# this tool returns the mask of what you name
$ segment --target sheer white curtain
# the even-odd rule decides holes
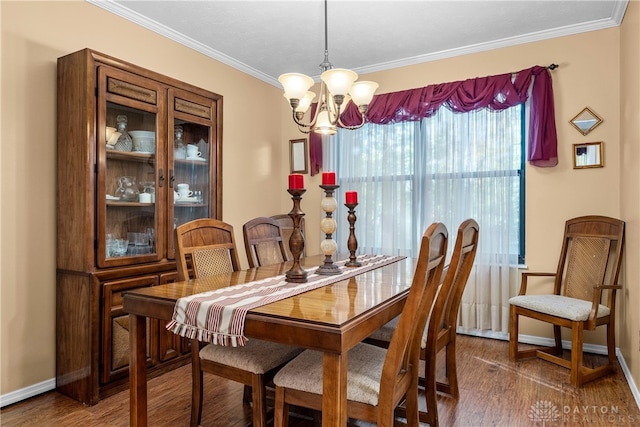
[[[461,306],[460,325],[462,330],[479,330],[499,334],[508,333],[510,278],[515,277],[519,254],[520,182],[519,170],[522,163],[522,105],[501,111],[479,110],[467,113],[454,113],[443,107],[434,116],[418,122],[405,122],[388,125],[367,125],[356,131],[339,130],[338,136],[323,143],[323,169],[336,171],[340,188],[337,194],[339,208],[334,217],[339,222],[335,237],[340,251],[345,253],[348,234],[347,214],[343,196],[345,191],[358,190],[359,204],[356,210],[356,235],[358,242],[358,253],[378,253],[417,256],[419,241],[425,229],[434,221],[444,222],[450,233],[450,251],[453,246],[458,225],[466,218],[473,218],[480,224],[480,240],[474,270],[468,282]]]

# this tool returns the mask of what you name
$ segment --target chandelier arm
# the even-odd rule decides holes
[[[300,121],[304,116],[304,113],[300,113],[300,117],[295,111],[292,111],[292,117],[295,123],[298,125],[299,129],[312,129],[316,122],[320,110],[318,107],[311,121],[307,124]],[[305,133],[309,133],[310,132],[305,132],[301,130],[301,132]]]
[[[361,123],[357,125],[350,126],[346,125],[342,122],[340,118],[338,118],[337,122],[339,123],[340,127],[349,130],[353,130],[361,128],[365,123],[365,115],[363,114],[361,114]]]
[[[299,132],[303,133],[304,134],[310,134],[312,131],[311,127],[305,126],[304,128],[299,125],[298,128]]]

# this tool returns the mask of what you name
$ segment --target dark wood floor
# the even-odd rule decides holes
[[[568,371],[545,361],[534,359],[514,363],[509,361],[507,342],[464,336],[458,336],[458,359],[460,398],[456,400],[443,396],[438,397],[440,424],[446,426],[640,426],[640,411],[620,369],[616,374],[590,383],[579,389],[570,386]],[[0,412],[0,423],[4,426],[127,426],[129,414],[129,392],[123,392],[103,400],[93,407],[84,406],[56,392],[50,392],[4,408]],[[190,406],[190,366],[186,366],[149,381],[149,426],[188,426]],[[251,409],[242,405],[242,386],[205,374],[205,397],[202,426],[243,427],[251,423]],[[316,426],[311,418],[292,417],[290,427]],[[604,360],[604,356],[587,356],[587,364]],[[363,427],[370,424],[354,421],[349,425]],[[398,420],[397,425],[403,425],[402,420]]]

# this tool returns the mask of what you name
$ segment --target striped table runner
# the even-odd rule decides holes
[[[244,325],[247,313],[250,309],[264,305],[330,284],[350,278],[364,272],[397,262],[405,258],[404,256],[362,255],[356,259],[363,264],[359,267],[344,267],[347,259],[334,263],[340,268],[340,274],[330,276],[314,274],[316,267],[307,270],[308,278],[307,283],[290,283],[285,280],[286,274],[260,280],[177,299],[172,320],[166,325],[167,329],[183,337],[221,345],[241,346],[245,344]]]

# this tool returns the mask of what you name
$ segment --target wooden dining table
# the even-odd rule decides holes
[[[347,422],[347,351],[399,314],[403,308],[412,280],[415,268],[415,261],[409,257],[401,260],[304,293],[252,309],[247,314],[245,324],[245,337],[295,345],[323,352],[323,382],[322,427],[344,427]],[[123,294],[123,307],[130,317],[130,426],[147,426],[146,324],[147,318],[171,320],[176,302],[180,298],[237,284],[241,284],[285,274],[291,267],[291,261],[205,278],[172,283],[129,291]],[[313,256],[300,260],[301,267],[308,269],[322,264],[325,256]]]

